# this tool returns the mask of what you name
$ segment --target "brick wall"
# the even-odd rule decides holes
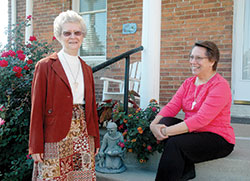
[[[161,58],[160,81],[160,104],[166,104],[171,98],[184,80],[191,75],[188,59],[189,52],[194,42],[198,40],[210,40],[216,42],[221,52],[221,59],[218,65],[218,72],[222,74],[228,81],[231,81],[232,45],[233,8],[233,0],[177,0],[162,0],[162,20],[161,43]],[[107,59],[117,56],[133,48],[141,46],[142,20],[142,4],[143,0],[107,0]],[[60,12],[71,8],[71,0],[33,0],[34,10],[33,16],[34,24],[34,35],[43,40],[51,42],[53,34],[53,20]],[[102,87],[102,82],[99,77],[105,76],[122,79],[124,75],[124,60],[94,74],[97,99],[99,102],[101,99]],[[126,35],[122,34],[122,25],[128,23],[137,23],[137,30],[135,34]],[[25,18],[25,0],[17,0],[18,11],[17,14],[18,20]],[[137,61],[141,61],[141,52],[131,55],[131,62]],[[54,49],[59,50],[61,46],[58,42]]]
[[[109,59],[119,55],[131,49],[141,46],[142,19],[142,0],[108,0],[107,7],[107,59]],[[125,60],[116,63],[105,69],[98,72],[94,74],[95,76],[95,86],[96,90],[97,100],[101,100],[103,83],[100,79],[100,77],[111,77],[122,80],[124,77],[124,68]],[[127,24],[128,23],[137,23],[137,29],[136,33],[132,34],[122,34],[122,28],[123,24]],[[130,57],[132,62],[141,60],[141,52],[137,52],[139,53],[134,54]],[[114,85],[113,90],[117,89],[117,86]]]
[[[206,0],[202,1],[198,0],[162,0],[162,20],[161,43],[161,58],[160,81],[160,103],[165,104],[169,101],[180,85],[185,79],[191,75],[188,58],[189,52],[194,42],[198,40],[210,40],[215,42],[220,49],[221,57],[218,67],[218,72],[222,74],[228,81],[231,81],[232,45],[233,8],[233,0]]]
[[[67,11],[65,10],[71,9],[71,1],[69,0],[34,0],[33,5],[33,23],[34,21],[33,27],[33,31],[35,36],[39,37],[39,40],[50,42],[52,42],[53,34],[53,24],[55,17],[56,17],[63,11]],[[60,43],[56,41],[54,42],[53,43],[55,51],[57,51],[61,49],[61,47]]]

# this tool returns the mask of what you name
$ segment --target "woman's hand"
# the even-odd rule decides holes
[[[99,153],[99,149],[101,148],[96,148],[95,151],[95,156]]]
[[[157,140],[161,141],[168,138],[168,133],[167,135],[166,129],[167,127],[163,124],[150,124],[150,129]]]
[[[37,154],[33,154],[31,155],[35,163],[39,163],[38,162],[42,163],[43,161],[43,153],[35,153]]]

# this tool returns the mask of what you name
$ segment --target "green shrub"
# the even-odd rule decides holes
[[[160,108],[156,100],[152,99],[146,109],[141,109],[135,102],[134,98],[129,95],[129,101],[131,105],[128,110],[128,114],[125,114],[122,103],[120,102],[109,100],[104,101],[102,104],[98,105],[98,109],[100,117],[100,125],[106,125],[108,121],[112,121],[116,123],[118,127],[118,131],[122,132],[124,139],[124,143],[119,143],[119,145],[127,150],[127,152],[135,153],[139,162],[144,163],[149,160],[149,156],[156,152],[156,151],[161,153],[163,150],[163,143],[156,140],[151,131],[149,127],[151,123],[157,114],[159,112]],[[112,114],[110,117],[110,108],[112,110]],[[109,116],[103,116],[103,114],[107,115]]]
[[[26,20],[18,24],[14,25],[12,31],[11,30],[12,43],[5,46],[3,50],[1,50],[0,65],[0,117],[1,121],[0,130],[0,180],[30,180],[32,169],[32,165],[33,163],[28,154],[29,125],[31,101],[30,97],[31,93],[31,85],[35,63],[49,53],[53,52],[51,44],[44,42],[39,42],[35,36],[31,36],[28,42],[24,43],[23,29],[30,25],[31,16],[28,16]]]

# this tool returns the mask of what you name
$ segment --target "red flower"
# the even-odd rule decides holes
[[[8,65],[8,61],[7,61],[3,59],[4,60],[0,60],[0,67],[7,67]]]
[[[21,67],[15,66],[13,67],[13,71],[17,73],[21,73],[22,69]]]
[[[122,148],[126,147],[124,146],[126,145],[122,142],[119,142],[118,145]]]
[[[152,110],[154,112],[157,110],[156,107],[153,107]]]
[[[0,111],[3,111],[4,107],[3,105],[0,109]]]
[[[28,15],[26,19],[31,20],[32,16],[33,15]]]
[[[27,64],[32,64],[33,62],[30,58],[28,61],[27,59]]]
[[[21,50],[17,50],[16,53],[18,54],[22,54],[25,53]]]
[[[153,148],[149,145],[148,144],[147,148],[150,152],[152,149]]]
[[[53,36],[52,40],[56,40],[56,38],[57,37]]]
[[[13,51],[11,50],[10,50],[9,49],[8,54],[13,57],[17,54]]]
[[[26,45],[27,48],[31,48],[32,46],[30,43]]]
[[[23,74],[19,72],[14,75],[19,78],[23,76]]]
[[[23,68],[23,69],[28,70],[29,70],[29,68],[26,64]]]
[[[120,125],[118,129],[120,130],[124,128],[123,125],[124,124]]]
[[[25,54],[18,54],[18,58],[23,61],[24,59],[25,61],[25,56],[26,58]]]
[[[33,41],[37,41],[36,37],[34,36],[30,36],[29,40],[32,42]]]
[[[1,58],[2,57],[8,57],[9,56],[9,52],[2,52]]]

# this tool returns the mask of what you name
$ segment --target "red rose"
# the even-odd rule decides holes
[[[157,110],[156,107],[153,107],[152,110],[154,112]]]
[[[33,62],[30,58],[28,61],[27,59],[27,64],[32,64]]]
[[[13,57],[17,54],[13,51],[11,50],[10,50],[9,49],[8,54]]]
[[[56,40],[56,38],[57,37],[53,36],[52,40]]]
[[[23,68],[23,69],[28,70],[29,70],[29,68],[26,64]]]
[[[14,75],[19,78],[23,76],[23,74],[19,72]]]
[[[21,50],[17,50],[16,53],[18,54],[22,54],[25,53]]]
[[[33,15],[28,15],[26,19],[31,20],[32,16]]]
[[[37,41],[36,37],[34,36],[30,36],[29,40],[32,42],[33,41]]]
[[[2,57],[8,57],[9,56],[9,52],[3,52],[1,56]]]
[[[24,61],[26,56],[23,54],[18,54],[18,58],[23,61],[23,59]]]
[[[0,60],[0,67],[7,67],[8,65],[8,61],[7,61],[3,59],[4,60]]]
[[[15,66],[13,67],[13,71],[17,73],[21,73],[22,69],[21,67]]]

